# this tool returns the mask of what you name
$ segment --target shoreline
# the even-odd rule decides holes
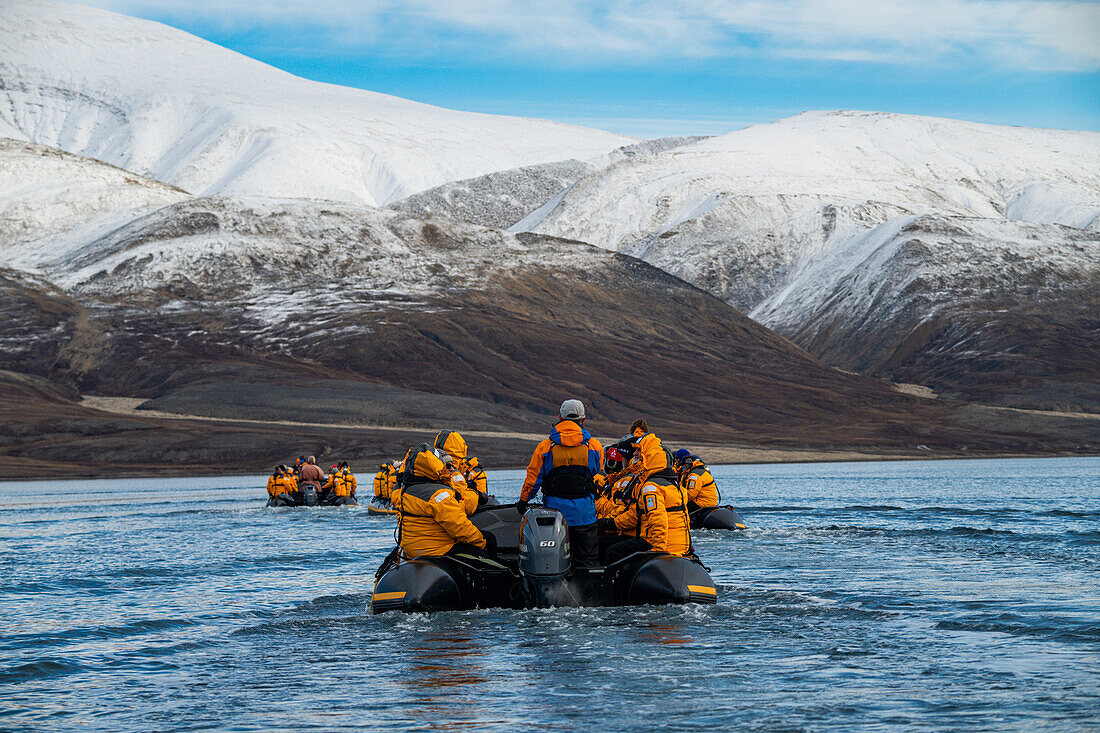
[[[718,453],[722,456],[706,463],[713,466],[734,465],[781,465],[804,464],[978,460],[1098,458],[1100,454],[1063,453],[979,452],[892,452],[888,450],[878,453],[872,451],[751,448],[743,446],[718,445],[705,447],[704,451],[708,457]],[[128,479],[153,478],[199,478],[249,476],[267,476],[264,472],[244,470],[191,470],[180,467],[166,467],[162,469],[112,469],[107,467],[84,471],[63,469],[51,475],[44,475],[39,466],[37,470],[30,470],[27,475],[7,474],[0,467],[0,483]],[[487,471],[524,470],[525,465],[487,467]],[[741,459],[727,459],[732,455],[740,455]],[[370,471],[356,472],[359,477],[365,475]]]
[[[315,454],[321,461],[347,459],[359,476],[372,476],[378,464],[403,455],[414,435],[418,440],[436,432],[441,425],[392,424],[360,422],[322,422],[199,415],[138,409],[146,401],[139,398],[85,395],[79,401],[34,403],[39,420],[12,434],[5,451],[0,451],[0,481],[73,480],[266,475],[274,464],[288,462],[294,455]],[[1059,437],[1057,447],[1046,440],[1007,440],[999,445],[936,444],[934,434],[927,437],[931,445],[920,444],[913,436],[906,444],[851,441],[851,436],[836,436],[836,440],[807,440],[810,436],[758,434],[707,437],[707,427],[699,426],[699,434],[685,435],[682,426],[671,431],[664,441],[673,448],[686,447],[711,465],[737,465],[1100,456],[1100,414],[1056,414],[967,404],[961,413],[966,424],[983,425],[992,420],[1050,421],[1049,432]],[[526,426],[487,431],[483,425],[448,425],[475,440],[472,450],[491,471],[524,469],[535,445],[547,436]],[[606,445],[619,438],[604,435],[609,425],[592,425],[597,438]],[[26,431],[31,425],[48,429]]]

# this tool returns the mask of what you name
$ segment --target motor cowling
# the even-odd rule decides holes
[[[519,570],[523,578],[529,604],[536,607],[545,607],[561,605],[573,605],[573,598],[567,587],[566,580],[572,569],[567,526],[560,512],[539,507],[529,509],[524,516],[521,526]]]
[[[302,501],[303,505],[308,506],[317,506],[319,502],[318,492],[315,486],[310,484],[306,484],[299,488],[303,498]]]

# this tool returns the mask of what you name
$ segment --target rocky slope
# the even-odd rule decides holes
[[[22,139],[92,157],[199,194],[252,194],[342,200],[378,206],[440,184],[504,169],[569,159],[595,158],[632,141],[627,137],[553,122],[451,111],[376,93],[306,81],[167,26],[86,7],[39,0],[7,0],[0,25],[0,136]]]
[[[394,203],[389,208],[423,218],[447,218],[499,229],[507,229],[581,178],[598,170],[596,164],[570,160],[501,171],[470,179],[452,182],[418,193]]]
[[[604,156],[587,162],[568,160],[495,172],[475,178],[447,183],[391,204],[389,208],[424,218],[443,217],[501,229],[513,227],[550,201],[555,201],[576,181],[618,161],[634,159],[696,142],[706,138],[698,136],[662,138],[644,141],[619,148]]]
[[[925,215],[893,219],[825,254],[752,312],[754,317],[773,326],[831,364],[859,372],[928,385],[949,396],[1021,407],[1100,412],[1100,236],[1072,227],[990,219]]]
[[[1100,376],[1095,369],[1067,374],[1058,363],[1086,363],[1095,352],[1094,310],[1087,295],[1097,276],[1100,202],[1100,134],[1022,129],[898,115],[862,113],[815,113],[714,138],[635,161],[623,161],[581,180],[558,200],[515,227],[587,241],[643,259],[710,291],[834,364],[905,381],[915,381],[972,398],[1053,408],[1070,401],[1088,409],[1100,409]],[[1034,349],[1024,372],[999,355],[1006,349],[1025,349],[1054,314],[1060,332],[1082,335],[1062,341],[1054,331],[1045,335],[1046,357]],[[915,216],[937,236],[920,239],[925,246],[905,248],[905,257],[888,257]],[[900,343],[919,323],[957,319],[952,336]],[[836,290],[838,281],[857,271],[876,297],[851,297]],[[1011,318],[998,319],[988,307],[1027,294]],[[977,363],[1000,363],[993,380],[974,379]],[[1028,259],[1027,273],[999,263],[1018,258]],[[1026,397],[1036,380],[1043,382],[1042,394]],[[996,339],[973,338],[991,329],[1000,333]],[[1024,380],[1002,395],[997,386]]]
[[[323,202],[255,197],[194,197],[166,188],[176,202],[142,209],[123,223],[50,227],[4,245],[9,268],[0,271],[0,369],[6,372],[0,409],[9,419],[0,435],[0,466],[33,466],[35,471],[123,470],[184,469],[234,458],[234,468],[260,470],[293,449],[295,435],[314,452],[380,460],[406,442],[438,428],[542,433],[563,396],[579,395],[590,405],[594,430],[617,435],[633,417],[645,416],[672,440],[729,441],[771,446],[870,447],[901,452],[922,445],[945,452],[1086,450],[1093,436],[959,413],[959,405],[901,395],[881,381],[833,370],[711,295],[638,260],[577,242],[535,234],[518,235],[450,220],[421,220],[403,213]],[[212,427],[106,415],[70,403],[78,392],[145,399],[147,407],[183,414],[262,422]],[[392,426],[411,430],[401,434],[279,426],[279,420]],[[531,442],[502,436],[477,450],[517,464]],[[71,158],[67,164],[99,172],[101,163]],[[37,156],[45,169],[55,164],[49,156]],[[33,179],[47,191],[48,174]]]
[[[747,429],[750,423],[794,426],[812,415],[821,420],[858,392],[873,411],[898,409],[908,401],[873,381],[851,378],[818,365],[796,349],[717,300],[647,265],[579,243],[538,236],[518,236],[455,222],[425,222],[396,213],[298,201],[202,197],[158,209],[100,237],[16,252],[16,258],[65,290],[40,294],[79,303],[96,338],[76,369],[64,366],[54,375],[87,390],[158,397],[166,387],[212,382],[209,364],[262,362],[267,370],[305,367],[416,391],[478,399],[487,418],[493,405],[536,416],[547,414],[560,395],[582,387],[596,414],[607,420],[625,420],[637,412],[729,430]],[[72,331],[79,317],[42,324],[43,333]],[[782,401],[759,399],[782,384],[785,394]]]

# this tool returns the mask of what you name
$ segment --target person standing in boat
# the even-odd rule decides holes
[[[430,557],[461,553],[485,556],[486,539],[472,523],[454,494],[448,471],[444,463],[427,443],[410,448],[403,462],[397,485],[390,494],[390,500],[398,512],[398,541],[406,558]]]
[[[706,465],[698,456],[691,454],[685,449],[678,449],[674,455],[676,472],[687,497],[689,512],[694,512],[701,508],[718,507],[719,493],[714,479]]]
[[[542,490],[546,508],[560,511],[566,521],[573,562],[580,567],[595,567],[598,563],[598,539],[596,525],[597,518],[594,501],[596,490],[594,479],[600,470],[603,459],[603,447],[582,425],[586,418],[584,404],[578,399],[566,399],[559,409],[559,420],[552,429],[548,438],[539,443],[532,456],[517,506],[521,514],[526,511],[526,505]]]
[[[309,456],[299,470],[299,487],[302,488],[307,485],[311,485],[320,493],[321,488],[325,482],[325,475],[323,470],[317,465],[315,456]]]

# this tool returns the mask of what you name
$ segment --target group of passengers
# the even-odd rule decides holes
[[[327,475],[316,463],[316,456],[299,456],[293,468],[284,464],[279,464],[267,481],[267,490],[269,497],[269,504],[280,504],[286,506],[301,506],[307,503],[306,488],[316,491],[317,504],[328,505],[353,504],[357,502],[356,496],[357,480],[345,460],[333,465]]]
[[[444,430],[437,434],[430,449],[443,465],[441,483],[450,486],[468,516],[489,502],[487,475],[476,457],[468,455],[468,446],[459,432]],[[374,478],[374,492],[377,502],[386,507],[398,508],[394,491],[400,482],[399,478],[403,471],[404,458],[381,464]]]
[[[672,454],[642,419],[634,421],[628,435],[606,449],[584,428],[585,408],[581,400],[569,399],[561,404],[558,420],[547,437],[534,450],[516,507],[522,515],[541,490],[546,508],[560,511],[567,525],[573,562],[582,568],[608,564],[637,552],[655,550],[681,556],[692,555],[689,513],[700,508],[717,506],[719,496],[713,479],[704,463],[684,449]],[[389,500],[398,513],[400,546],[406,558],[459,554],[483,554],[494,551],[468,517],[487,501],[485,474],[475,459],[467,458],[467,444],[457,432],[442,431],[431,445],[424,443],[409,450],[403,460],[383,465],[375,480],[375,496]]]

